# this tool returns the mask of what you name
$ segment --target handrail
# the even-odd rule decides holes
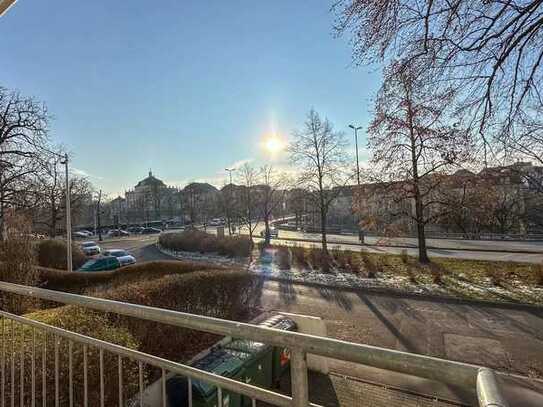
[[[333,358],[420,377],[461,387],[474,389],[476,385],[489,390],[491,394],[499,388],[490,386],[488,381],[479,379],[480,366],[409,353],[368,345],[359,344],[328,338],[258,326],[246,323],[231,321],[170,310],[80,295],[4,282],[0,282],[0,290],[16,294],[104,311],[175,326],[228,336],[244,338],[292,349],[297,354],[295,359],[307,353]],[[293,393],[293,399],[298,400],[297,395]],[[305,361],[299,360],[301,366]]]
[[[292,398],[287,396],[208,372],[142,352],[66,330],[26,318],[2,311],[0,311],[0,316],[49,332],[69,340],[106,350],[115,354],[141,361],[147,364],[162,368],[174,373],[193,379],[205,381],[222,388],[254,398],[277,406],[288,407],[291,405]]]

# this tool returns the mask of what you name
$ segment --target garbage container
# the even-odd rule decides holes
[[[233,340],[223,348],[229,351],[243,361],[243,369],[242,378],[245,383],[268,389],[272,388],[272,362],[273,348],[267,344],[248,340],[238,339]],[[242,406],[246,406],[251,405],[251,399],[247,397],[242,396]]]
[[[240,381],[243,379],[243,366],[244,360],[239,356],[243,356],[241,353],[237,354],[235,352],[223,349],[216,349],[192,364],[192,367]],[[192,405],[195,407],[216,407],[218,404],[216,386],[208,382],[197,380],[192,380]],[[168,403],[174,407],[188,406],[188,391],[186,378],[176,376],[167,382]],[[223,407],[241,407],[241,395],[223,389],[222,394],[222,403]],[[250,357],[247,353],[247,358]]]
[[[290,350],[287,348],[277,347],[273,347],[272,356],[272,384],[278,388],[281,377],[290,365]],[[262,322],[260,325],[277,329],[291,331],[295,331],[297,328],[296,323],[290,319],[280,315],[278,316],[272,317]]]

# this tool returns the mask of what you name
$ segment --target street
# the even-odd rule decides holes
[[[533,263],[537,264],[543,262],[543,241],[497,241],[475,240],[441,239],[427,239],[428,253],[430,257],[447,257],[470,260],[503,261]],[[409,255],[418,256],[417,242],[416,238],[396,238],[366,237],[364,246],[360,244],[357,236],[328,234],[328,242],[330,247],[345,250],[362,250],[373,253],[401,254],[404,249]],[[320,235],[316,233],[307,233],[299,231],[289,231],[279,230],[278,238],[273,238],[272,243],[290,245],[295,245],[307,247],[320,247]],[[252,236],[259,237],[264,228],[264,224],[258,224]],[[216,228],[208,227],[207,232],[216,234]],[[241,233],[247,235],[248,231],[242,227]]]

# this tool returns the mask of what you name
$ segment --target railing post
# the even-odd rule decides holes
[[[477,394],[480,407],[508,407],[509,405],[503,396],[499,387],[498,382],[493,370],[486,368],[479,368],[477,376]]]
[[[308,392],[308,376],[306,354],[302,349],[294,348],[291,351],[291,381],[292,399],[293,407],[307,407],[309,403]]]

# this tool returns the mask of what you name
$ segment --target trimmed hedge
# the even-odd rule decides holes
[[[92,272],[69,272],[50,268],[38,267],[38,272],[41,285],[46,288],[77,293],[82,293],[87,289],[93,287],[103,288],[104,285],[108,285],[104,288],[110,288],[117,285],[144,279],[152,279],[172,274],[183,274],[196,271],[224,269],[220,266],[209,263],[169,260],[167,261],[153,261],[138,263],[110,271]]]
[[[42,267],[66,270],[67,260],[67,253],[66,242],[62,240],[50,239],[48,240],[39,241],[36,245],[36,249],[38,265]],[[76,270],[86,262],[87,258],[78,245],[72,243],[72,264],[73,270]]]
[[[164,233],[159,236],[159,243],[163,248],[171,250],[207,253],[216,253],[231,257],[246,257],[250,256],[253,246],[251,239],[245,236],[231,236],[219,237],[197,230],[187,230],[187,231],[171,233]]]

